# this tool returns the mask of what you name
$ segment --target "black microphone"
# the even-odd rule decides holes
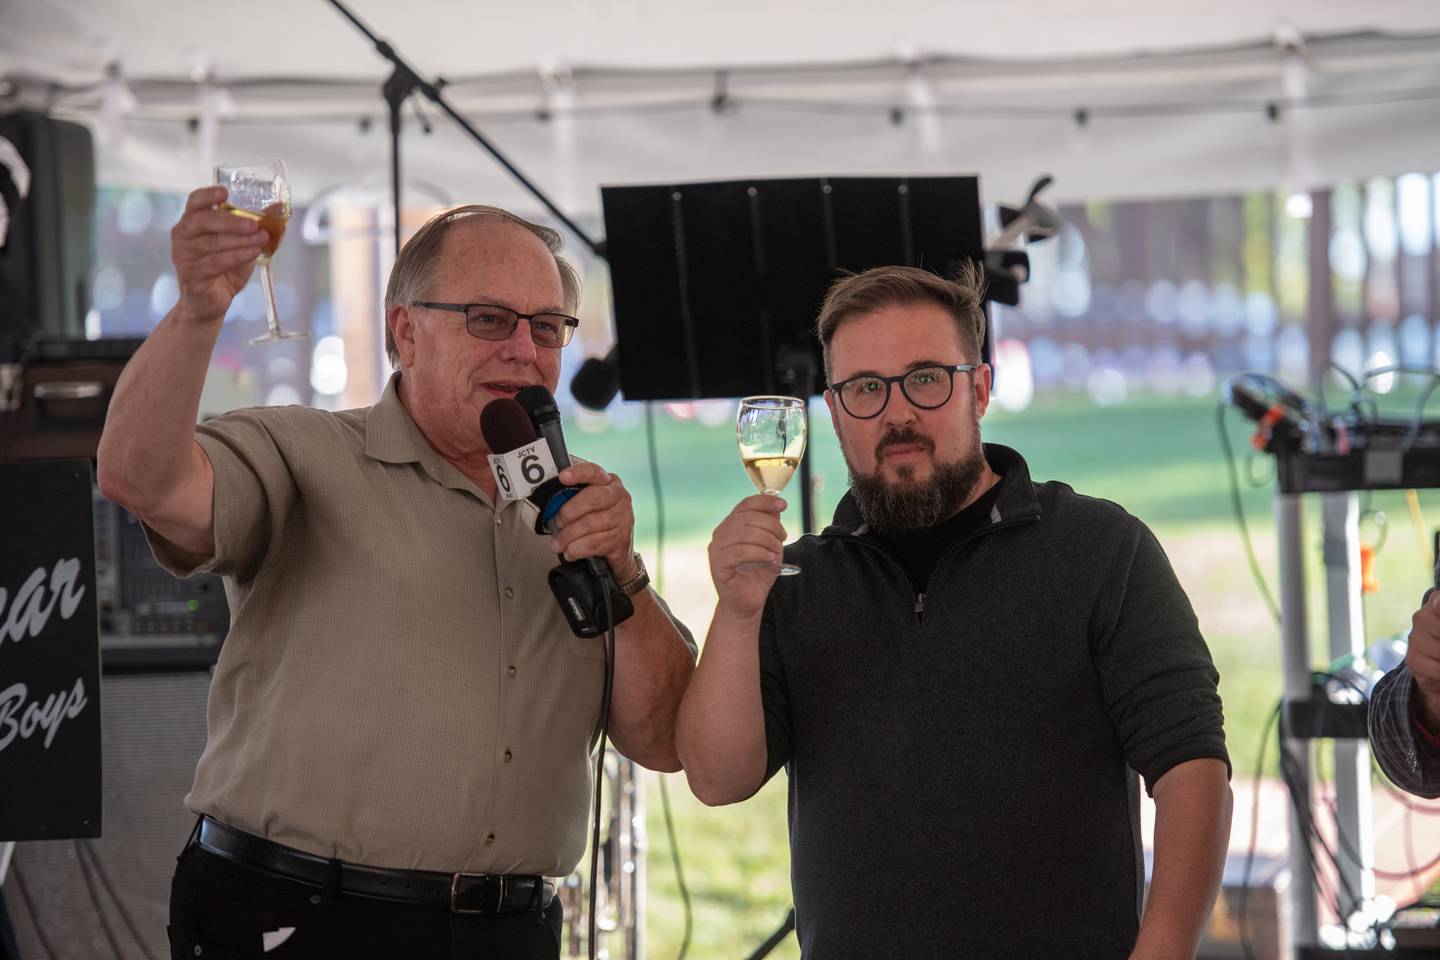
[[[520,404],[510,398],[499,398],[488,404],[481,414],[481,431],[487,445],[493,454],[502,456],[527,445],[535,443],[539,439],[530,416]],[[565,502],[579,491],[580,487],[566,487],[558,480],[558,471],[569,465],[568,455],[563,454],[563,436],[560,441],[562,453],[566,458],[564,464],[556,463],[556,474],[541,473],[537,485],[526,498],[539,510],[535,527],[536,533],[554,533],[553,519]],[[511,488],[510,482],[498,469],[495,473],[497,484],[508,494]],[[553,446],[547,443],[554,460]]]
[[[558,469],[563,471],[571,464],[564,439],[560,413],[558,406],[551,392],[542,385],[531,385],[518,391],[514,400],[525,410],[537,434],[545,439]]]
[[[585,638],[596,636],[633,615],[633,604],[629,596],[619,589],[608,563],[603,557],[590,557],[586,559],[559,563],[549,574],[549,583],[562,612],[576,635]],[[484,407],[480,420],[482,434],[491,453],[502,456],[537,441],[536,427],[532,417],[520,403],[507,398],[497,398]],[[553,518],[563,504],[582,488],[561,486],[557,474],[545,478],[527,497],[538,511],[536,533],[552,533]],[[545,437],[558,471],[570,464],[556,409],[551,436]],[[497,486],[509,490],[508,482],[497,468]],[[545,398],[555,408],[549,391],[539,387]],[[612,619],[607,617],[607,595]]]
[[[544,385],[531,385],[523,388],[517,392],[515,400],[525,411],[539,436],[545,440],[558,470],[563,472],[571,463],[564,437],[560,411],[554,397]],[[563,487],[556,480],[556,488],[550,494],[542,510],[542,518],[547,524],[569,498],[579,491],[580,487]],[[602,558],[589,558],[599,575],[599,566],[603,566],[606,574],[610,574],[608,563]]]
[[[564,438],[560,412],[553,396],[545,386],[535,385],[518,390],[514,402],[523,409],[537,434],[545,440],[558,471],[562,471],[572,465]],[[556,514],[568,499],[578,493],[580,487],[566,487],[556,479],[535,492],[532,496],[541,500],[531,500],[541,507],[541,514],[537,521],[537,530],[553,532],[550,528]]]

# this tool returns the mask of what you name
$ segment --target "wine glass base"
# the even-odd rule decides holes
[[[256,345],[269,342],[297,339],[307,339],[311,335],[307,332],[271,331],[247,341],[247,345]]]
[[[780,565],[779,575],[783,576],[796,575],[801,573],[802,568],[797,565],[788,563],[784,563]]]

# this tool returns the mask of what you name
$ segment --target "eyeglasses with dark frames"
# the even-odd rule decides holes
[[[929,365],[918,367],[900,375],[885,377],[870,375],[855,376],[828,386],[836,394],[844,411],[855,419],[870,419],[879,415],[889,402],[892,385],[899,384],[902,393],[911,404],[922,409],[935,409],[945,405],[953,394],[954,373],[972,373],[983,364],[964,363],[953,365]]]
[[[531,339],[537,346],[560,349],[569,343],[579,322],[578,318],[558,313],[523,314],[504,306],[479,303],[466,303],[414,302],[412,306],[464,314],[467,333],[474,337],[491,341],[502,341],[511,337],[521,319],[529,321]]]

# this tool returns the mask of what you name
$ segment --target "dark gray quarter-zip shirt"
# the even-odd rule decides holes
[[[864,529],[853,500],[843,499],[831,528],[786,547],[786,560],[801,564],[802,574],[777,580],[765,611],[759,644],[770,775],[787,768],[793,883],[800,943],[806,960],[871,957],[1124,958],[1136,939],[1143,882],[1136,771],[1149,787],[1173,765],[1205,756],[1227,761],[1216,673],[1193,612],[1157,541],[1143,524],[1114,504],[1082,496],[1060,483],[1033,484],[1018,452],[988,444],[984,452],[1001,479],[988,522],[961,533],[941,554],[922,593],[896,557]]]

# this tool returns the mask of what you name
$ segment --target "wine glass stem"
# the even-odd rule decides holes
[[[264,291],[269,333],[276,334],[280,330],[274,289],[268,260],[260,264],[260,271],[262,286]]]

